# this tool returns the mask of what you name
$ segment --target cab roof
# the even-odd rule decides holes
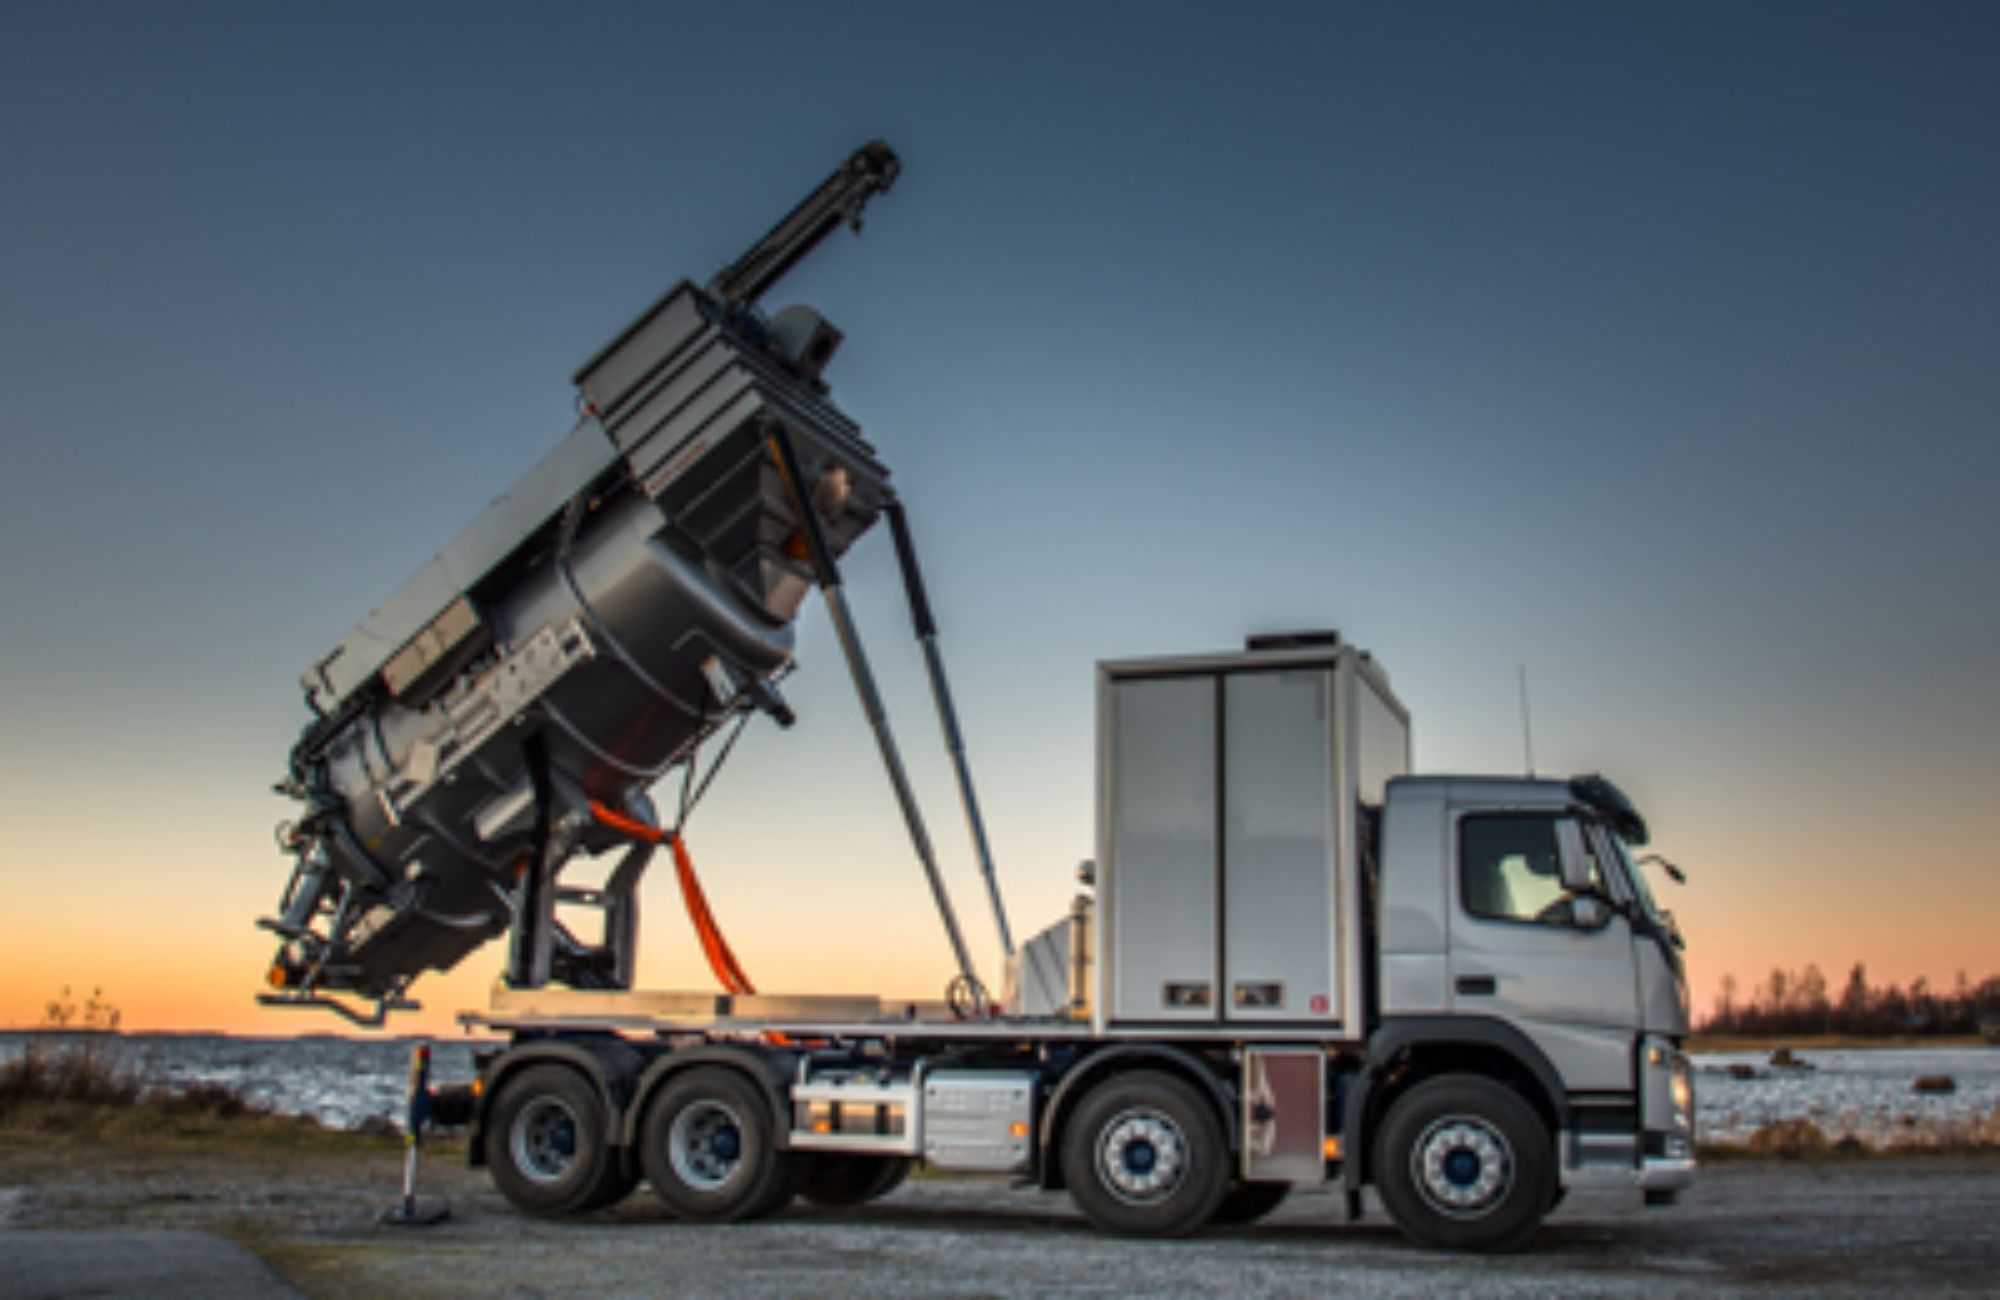
[[[1547,808],[1582,807],[1609,824],[1621,839],[1634,846],[1646,845],[1649,835],[1647,824],[1627,795],[1609,779],[1595,773],[1571,778],[1442,774],[1394,777],[1391,783],[1400,787],[1433,788],[1448,800]]]

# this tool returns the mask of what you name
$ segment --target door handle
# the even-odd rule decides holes
[[[1464,995],[1494,995],[1497,991],[1497,981],[1493,975],[1461,975],[1456,978],[1455,986],[1458,993]]]

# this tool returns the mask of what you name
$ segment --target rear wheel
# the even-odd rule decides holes
[[[914,1161],[906,1157],[879,1157],[832,1154],[812,1156],[801,1181],[800,1192],[807,1201],[826,1207],[847,1207],[866,1203],[886,1195],[902,1183],[911,1171]]]
[[[1239,1183],[1231,1186],[1222,1199],[1210,1221],[1222,1225],[1239,1225],[1254,1222],[1276,1209],[1286,1198],[1291,1188],[1289,1183]]]
[[[733,1070],[702,1066],[670,1081],[649,1104],[642,1130],[641,1156],[647,1178],[664,1203],[679,1217],[697,1222],[724,1222],[762,1217],[778,1210],[793,1197],[802,1168],[792,1155],[778,1150],[772,1111],[760,1088]]]
[[[1517,1092],[1493,1080],[1475,1075],[1447,1075],[1418,1085],[1394,1103],[1379,1134],[1375,1158],[1376,1186],[1392,1218],[1405,1233],[1422,1244],[1449,1249],[1489,1251],[1518,1250],[1533,1236],[1556,1194],[1552,1139],[1541,1117]]]
[[[1098,1228],[1125,1236],[1181,1236],[1200,1228],[1214,1213],[1226,1190],[1226,1142],[1214,1106],[1184,1080],[1163,1073],[1142,1071],[1106,1078],[1084,1098],[1063,1137],[1062,1163],[1065,1180],[1079,1208]]]
[[[598,1090],[580,1074],[564,1066],[546,1064],[529,1067],[503,1084],[492,1109],[485,1137],[486,1157],[496,1186],[513,1205],[527,1213],[545,1216],[569,1215],[603,1207],[620,1198],[632,1185],[608,1144],[608,1120]]]

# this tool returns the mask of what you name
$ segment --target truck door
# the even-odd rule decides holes
[[[1551,811],[1460,811],[1452,819],[1457,868],[1452,874],[1456,901],[1450,916],[1450,985],[1454,1014],[1501,1018],[1522,1031],[1542,1049],[1573,1091],[1628,1090],[1632,1087],[1632,1049],[1639,1013],[1633,969],[1633,939],[1627,919],[1601,910],[1596,926],[1580,925],[1573,899],[1563,886],[1563,863],[1582,864],[1602,888],[1605,877],[1575,818]]]

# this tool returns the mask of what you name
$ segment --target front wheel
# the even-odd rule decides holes
[[[679,1218],[700,1222],[724,1222],[763,1217],[785,1205],[796,1191],[800,1167],[792,1155],[778,1150],[771,1107],[760,1089],[735,1070],[701,1066],[671,1080],[649,1104],[642,1130],[641,1156],[646,1175],[656,1193]]]
[[[1517,1092],[1493,1080],[1475,1075],[1446,1075],[1418,1085],[1394,1103],[1378,1136],[1374,1165],[1377,1190],[1396,1225],[1420,1244],[1454,1250],[1505,1251],[1523,1247],[1536,1231],[1556,1192],[1552,1139],[1541,1117]]]
[[[1226,1142],[1214,1105],[1186,1082],[1165,1073],[1141,1071],[1106,1078],[1084,1098],[1063,1137],[1062,1164],[1065,1180],[1079,1209],[1100,1229],[1126,1236],[1185,1236],[1210,1220],[1225,1193],[1228,1175]]]

